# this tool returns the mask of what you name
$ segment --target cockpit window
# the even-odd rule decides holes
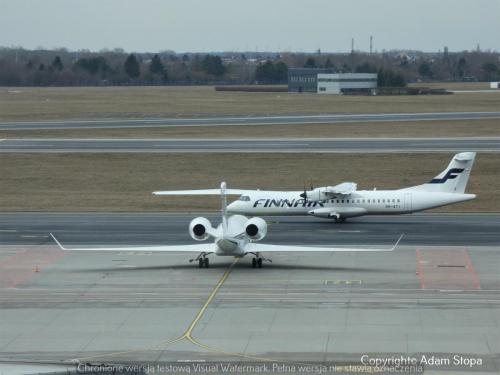
[[[244,202],[250,201],[250,197],[248,196],[244,196],[244,195],[240,197],[239,200],[242,201],[246,201]]]

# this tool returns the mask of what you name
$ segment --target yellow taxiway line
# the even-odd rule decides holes
[[[186,340],[194,345],[211,352],[252,360],[263,361],[278,361],[273,359],[247,355],[243,353],[233,352],[226,351],[222,349],[206,345],[200,342],[193,337],[193,331],[203,316],[217,294],[228,278],[233,268],[239,260],[241,258],[236,258],[224,273],[209,295],[207,299],[183,334],[175,338],[164,341],[148,348],[138,349],[92,356],[73,359],[70,362],[77,363],[83,361],[87,361],[90,359],[101,358],[113,356],[144,352],[159,349],[164,349],[168,346],[181,341]]]

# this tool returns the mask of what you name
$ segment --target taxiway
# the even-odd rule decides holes
[[[371,122],[418,121],[496,119],[500,118],[500,112],[438,112],[434,113],[393,113],[371,114],[351,114],[317,115],[275,116],[216,117],[196,118],[161,118],[127,119],[82,120],[50,121],[0,122],[0,130],[78,129],[138,128],[136,127],[152,128],[194,126],[261,125],[296,124],[319,124],[338,123]]]
[[[104,139],[6,139],[0,140],[0,152],[60,153],[78,152],[101,153],[194,153],[245,152],[249,153],[264,152],[272,152],[303,153],[307,152],[330,153],[363,153],[370,152],[379,153],[402,152],[459,152],[465,150],[483,152],[500,152],[500,138],[478,137],[476,138],[353,138],[335,138],[257,139]]]
[[[200,269],[187,262],[186,254],[66,252],[59,251],[46,235],[52,230],[67,247],[84,244],[188,243],[187,225],[193,214],[53,214],[13,213],[0,215],[0,359],[68,361],[74,359],[91,363],[109,363],[193,360],[280,361],[330,361],[358,364],[362,354],[379,355],[422,353],[481,357],[485,364],[479,369],[485,373],[497,373],[500,365],[500,259],[498,255],[500,215],[452,215],[430,214],[393,217],[364,217],[341,224],[310,218],[272,218],[266,243],[354,244],[379,246],[392,243],[402,231],[407,235],[394,253],[273,254],[271,262],[261,269],[252,269],[246,257],[236,262],[231,258],[213,257],[210,269]],[[207,215],[215,223],[218,215]],[[464,368],[450,368],[456,371],[468,371]]]

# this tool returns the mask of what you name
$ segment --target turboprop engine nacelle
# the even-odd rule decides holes
[[[190,223],[189,228],[189,232],[192,238],[197,241],[203,241],[209,238],[208,230],[212,229],[212,226],[209,220],[203,217],[199,217],[194,219]]]
[[[267,224],[264,219],[257,217],[253,217],[255,218],[249,219],[245,225],[245,232],[247,236],[251,239],[255,241],[258,241],[262,239],[266,236],[267,230]]]
[[[300,194],[301,197],[313,202],[319,202],[328,200],[331,196],[326,193],[325,191],[320,188],[316,188],[316,189],[309,191]]]

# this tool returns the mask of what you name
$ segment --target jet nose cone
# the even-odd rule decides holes
[[[238,212],[239,210],[238,211],[238,206],[237,202],[234,202],[230,204],[227,207],[227,211],[232,212]]]
[[[302,198],[306,198],[307,194],[304,192],[305,193],[301,193],[300,196]]]

